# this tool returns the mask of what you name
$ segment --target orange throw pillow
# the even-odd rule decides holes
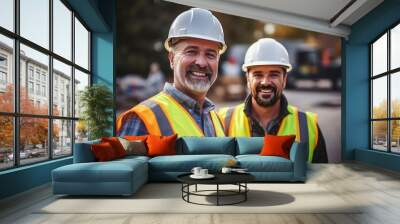
[[[140,136],[126,136],[122,137],[130,141],[135,141],[139,140],[145,142],[148,136],[149,135],[144,135]]]
[[[283,136],[265,135],[264,140],[264,144],[262,149],[260,153],[260,155],[265,156],[279,156],[288,159],[290,158],[290,149],[294,141],[296,136],[294,135]]]
[[[107,161],[112,160],[117,158],[117,157],[114,150],[113,149],[111,144],[107,142],[103,142],[98,144],[93,144],[91,145],[91,149],[97,161]]]
[[[170,155],[175,155],[176,153],[176,147],[175,149],[177,136],[175,133],[175,135],[167,136],[161,136],[149,135],[146,140],[148,149],[148,156],[155,157],[153,156]]]
[[[117,158],[125,157],[126,156],[126,152],[123,146],[120,142],[118,138],[116,137],[103,137],[101,140],[101,142],[108,142],[112,147],[114,151]]]

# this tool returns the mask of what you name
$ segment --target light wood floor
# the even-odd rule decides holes
[[[33,213],[37,208],[54,200],[50,187],[46,185],[4,200],[0,202],[0,223],[27,223],[31,224],[70,223],[82,223],[86,224],[93,223],[118,224],[177,224],[181,223],[204,224],[215,224],[226,223],[230,224],[277,223],[302,223],[306,224],[321,223],[363,223],[396,224],[400,223],[400,173],[395,173],[357,163],[344,163],[340,164],[314,164],[310,166],[308,183],[317,183],[350,203],[353,201],[362,202],[367,205],[362,209],[361,213],[351,214],[232,214],[111,214],[39,214]],[[316,199],[315,203],[320,203]]]

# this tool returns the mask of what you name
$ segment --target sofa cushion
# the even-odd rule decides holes
[[[119,137],[118,138],[126,151],[126,155],[135,155],[146,156],[147,154],[147,149],[145,144],[146,143],[140,140],[132,140],[132,141]]]
[[[126,152],[123,146],[119,140],[118,137],[104,137],[100,140],[103,142],[107,142],[111,145],[114,150],[115,154],[117,158],[121,158],[125,156],[126,156]]]
[[[167,136],[162,136],[150,135],[148,136],[146,141],[148,149],[148,156],[154,157],[155,156],[171,155],[175,155],[176,153],[176,144],[177,134],[173,134],[175,135]]]
[[[122,138],[128,139],[126,140],[132,141],[139,140],[145,142],[148,136],[149,135],[144,135],[140,136],[125,136]]]
[[[111,161],[114,162],[122,162],[131,163],[131,162],[135,163],[137,162],[133,162],[136,161],[149,162],[147,161],[151,158],[150,157],[144,156],[132,155],[128,155],[130,156],[126,156],[126,157]]]
[[[260,155],[263,156],[279,156],[287,159],[291,159],[289,157],[291,147],[296,137],[296,135],[279,136],[271,135],[266,135],[264,138],[264,144],[262,149],[261,150]]]
[[[138,160],[132,160],[129,162],[120,161],[116,160],[116,161],[103,162],[89,163],[80,163],[67,165],[56,169],[52,171],[53,175],[53,181],[64,182],[127,182],[132,181],[132,176],[134,172],[144,171],[143,166],[147,166],[146,162]]]
[[[154,172],[155,171],[159,171],[168,172],[172,171],[177,172],[191,172],[192,167],[202,167],[208,169],[212,172],[218,171],[226,164],[229,159],[236,159],[230,155],[223,155],[207,154],[205,155],[186,155],[164,156],[154,157],[149,160],[149,170]]]
[[[190,155],[209,154],[216,154],[235,155],[235,142],[234,138],[230,137],[182,137],[179,141],[177,146],[178,154]]]
[[[104,161],[108,161],[113,160],[118,158],[111,144],[107,142],[103,142],[98,144],[93,144],[91,145],[91,149],[96,159],[96,160],[101,162]]]
[[[260,153],[264,143],[264,137],[237,137],[236,140],[237,144],[236,145],[236,155],[253,154],[258,154]]]
[[[101,142],[100,139],[95,140],[86,142],[79,143],[75,143],[74,151],[73,156],[73,162],[75,163],[94,162],[96,161],[96,157],[95,159],[93,152],[91,150],[91,145],[94,144],[98,144]]]
[[[247,168],[249,172],[292,172],[293,170],[293,164],[291,160],[286,159],[282,157],[272,156],[267,156],[253,155],[249,154],[251,155],[239,155],[235,157],[238,161],[240,167],[243,168]]]

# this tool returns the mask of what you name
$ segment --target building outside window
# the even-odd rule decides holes
[[[44,96],[45,98],[46,94],[46,86],[42,85],[42,96]]]
[[[30,94],[34,94],[34,85],[32,81],[29,81],[28,84],[28,93]]]
[[[28,75],[30,80],[33,80],[34,78],[34,74],[33,67],[31,66],[29,66]]]
[[[40,81],[40,70],[37,69],[36,72],[36,80],[39,81]]]
[[[1,54],[0,55],[0,67],[5,68],[7,67],[7,57],[5,55]]]
[[[371,98],[371,118],[370,122],[371,126],[371,147],[373,150],[377,150],[394,153],[400,153],[400,66],[400,24],[397,25],[389,29],[370,44],[371,62],[371,67],[370,82],[371,88],[370,92]]]
[[[9,100],[0,100],[0,122],[4,131],[0,133],[0,151],[4,159],[0,161],[0,170],[15,168],[23,165],[41,162],[52,159],[72,155],[74,141],[87,139],[85,127],[76,128],[80,113],[75,113],[71,106],[79,102],[78,92],[85,86],[91,84],[80,80],[90,80],[90,32],[85,24],[77,17],[72,9],[64,0],[36,0],[34,1],[19,1],[18,13],[14,13],[13,6],[0,9],[0,11],[9,9],[14,21],[19,21],[16,28],[4,27],[1,20],[0,25],[9,31],[0,30],[0,84],[11,85],[12,88],[2,91],[0,87],[0,97]],[[19,88],[15,88],[14,75],[19,81]],[[63,103],[57,106],[57,100],[61,94]],[[15,66],[19,65],[18,74],[13,74]],[[53,89],[50,90],[50,78],[53,78]],[[16,53],[20,61],[12,61]],[[13,133],[14,125],[17,125],[18,133]],[[14,105],[20,108],[19,112],[14,111]],[[65,88],[65,86],[79,86],[79,88]],[[31,132],[42,133],[32,137]],[[58,84],[60,80],[64,82],[62,86]],[[20,94],[15,94],[16,90],[20,90]],[[52,98],[54,105],[50,105]],[[20,96],[14,99],[14,95]],[[19,44],[17,49],[15,44]],[[79,73],[78,77],[74,76]]]
[[[44,73],[43,72],[41,76],[42,78],[42,83],[46,83],[46,74]]]
[[[2,54],[0,54],[0,88],[4,90],[7,84],[7,56]]]
[[[0,71],[0,83],[3,87],[6,86],[7,82],[7,75],[4,71]]]

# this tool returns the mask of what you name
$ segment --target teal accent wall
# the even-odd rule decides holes
[[[67,165],[72,163],[72,157],[56,160],[48,161],[41,163],[30,165],[0,172],[0,180],[1,186],[0,195],[0,199],[11,196],[18,193],[29,190],[29,189],[48,183],[51,179],[51,171],[56,168],[62,166]]]
[[[92,83],[100,83],[105,85],[109,87],[113,94],[115,102],[115,60],[116,20],[116,5],[115,1],[103,0],[99,0],[97,5],[100,11],[103,16],[104,20],[110,28],[109,32],[92,32],[92,36],[91,40],[92,44],[92,52],[91,56],[92,62]],[[114,104],[114,114],[112,118],[110,118],[113,122],[111,127],[109,127],[109,133],[115,136],[115,103]]]
[[[115,97],[114,84],[115,72],[114,63],[115,65],[114,57],[116,13],[115,0],[66,0],[89,28],[92,33],[91,44],[92,42],[92,50],[91,55],[92,59],[91,70],[93,74],[92,79],[92,83],[102,83],[108,86],[112,91]],[[51,181],[51,171],[56,168],[62,166],[72,163],[72,157],[68,157],[62,159],[54,160],[3,171],[0,171],[0,199],[5,198],[47,183]],[[112,133],[114,125],[109,129]],[[113,119],[115,122],[115,114]]]
[[[400,157],[395,155],[373,151],[369,149],[370,134],[369,113],[370,98],[369,93],[369,43],[371,42],[393,25],[400,22],[400,0],[386,0],[356,23],[351,26],[351,34],[348,40],[343,40],[342,60],[343,60],[344,84],[343,96],[344,96],[342,112],[343,122],[342,136],[344,136],[342,144],[342,154],[343,160],[355,160],[388,169],[395,170],[399,170],[400,165]]]

